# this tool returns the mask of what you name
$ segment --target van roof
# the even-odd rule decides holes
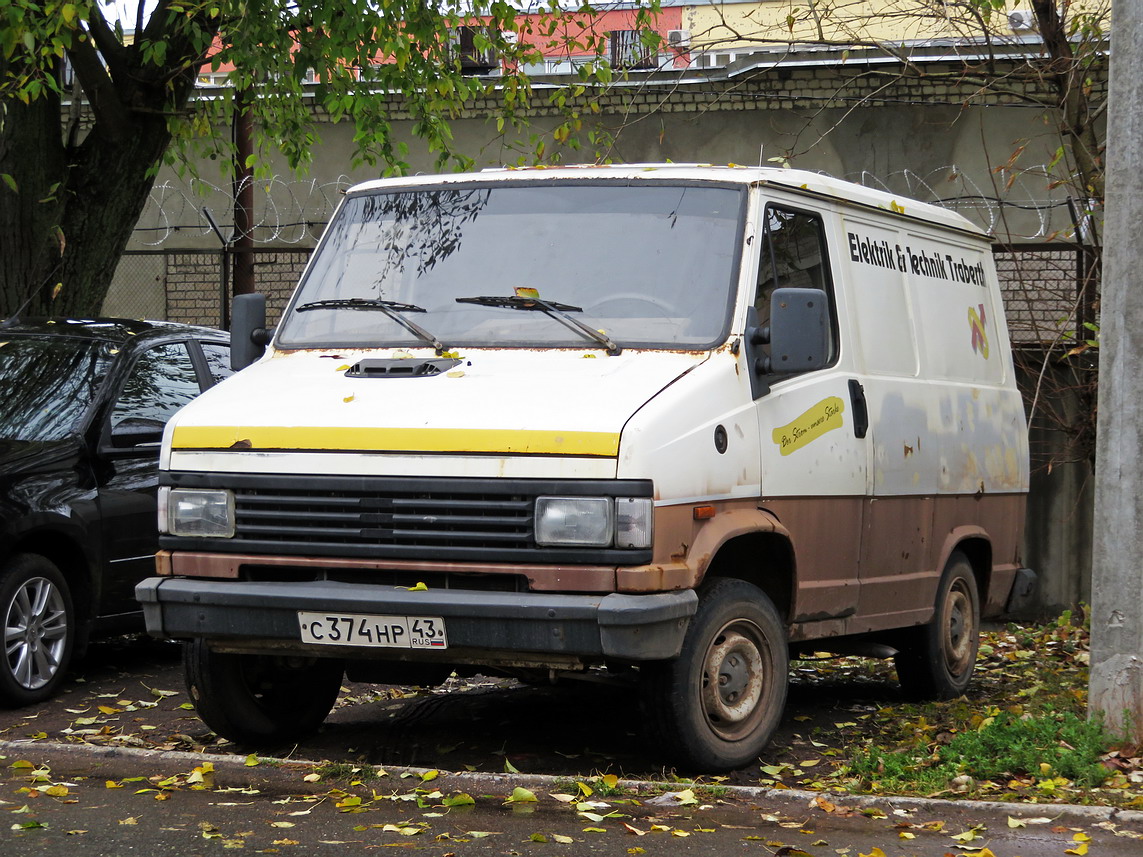
[[[444,184],[485,183],[492,181],[541,181],[582,179],[627,181],[649,179],[773,185],[797,192],[806,193],[936,223],[987,237],[982,229],[958,213],[941,207],[810,171],[772,167],[749,167],[733,165],[643,163],[622,165],[588,165],[549,167],[517,167],[494,168],[477,172],[380,179],[359,184],[350,189],[349,193]]]

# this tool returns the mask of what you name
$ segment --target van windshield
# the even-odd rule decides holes
[[[354,195],[341,207],[278,330],[279,348],[343,346],[422,346],[435,341],[449,347],[593,347],[584,325],[621,347],[709,348],[726,339],[744,216],[744,191],[734,187],[688,184],[575,184],[547,182],[515,185],[468,185]],[[560,312],[519,312],[529,296],[563,308]]]

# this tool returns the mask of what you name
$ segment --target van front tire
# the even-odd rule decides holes
[[[953,699],[964,693],[971,680],[979,647],[980,627],[979,593],[971,564],[963,553],[956,551],[949,559],[938,588],[933,619],[928,625],[907,631],[895,660],[899,681],[907,696],[914,699]]]
[[[650,740],[657,749],[681,767],[708,772],[728,771],[755,762],[781,721],[787,695],[789,660],[787,637],[782,621],[769,598],[758,587],[744,581],[722,578],[703,585],[697,611],[690,624],[678,659],[640,667],[642,702]]]
[[[187,690],[201,720],[218,735],[241,744],[274,745],[301,740],[315,733],[331,710],[338,694],[343,674],[343,662],[333,659],[214,652],[200,639],[184,645],[183,659]]]

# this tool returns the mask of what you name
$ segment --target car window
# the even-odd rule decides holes
[[[182,343],[171,343],[154,347],[140,355],[122,389],[111,415],[112,429],[128,418],[163,424],[180,408],[199,394],[200,390],[196,372],[186,345]]]
[[[230,363],[230,349],[228,345],[209,342],[200,342],[211,375],[217,384],[234,373]]]
[[[55,336],[6,338],[0,332],[0,439],[48,441],[59,439],[78,429],[81,419],[94,400],[111,360],[106,343]]]

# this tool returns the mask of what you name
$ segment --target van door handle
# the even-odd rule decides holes
[[[854,433],[859,440],[866,437],[869,426],[868,410],[863,385],[855,379],[850,379],[848,383],[853,411]]]

